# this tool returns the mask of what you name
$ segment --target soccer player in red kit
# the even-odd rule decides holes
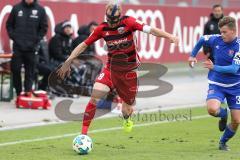
[[[122,112],[124,120],[123,125],[125,131],[129,132],[132,130],[133,124],[130,117],[133,111],[133,105],[135,101],[135,97],[137,92],[137,75],[136,70],[139,65],[138,54],[137,56],[136,45],[134,42],[134,33],[136,30],[151,34],[158,37],[162,37],[170,40],[171,44],[172,43],[178,44],[178,38],[166,32],[154,27],[149,26],[134,18],[130,16],[121,16],[122,10],[121,6],[116,3],[109,3],[106,7],[106,17],[107,21],[100,24],[91,34],[85,41],[80,44],[74,49],[69,57],[66,61],[58,71],[59,76],[63,79],[67,75],[70,73],[70,66],[73,60],[79,56],[88,46],[92,44],[96,41],[102,38],[106,41],[108,52],[108,60],[106,65],[102,71],[97,78],[94,85],[92,94],[89,102],[86,107],[85,112],[83,119],[82,130],[82,134],[87,134],[89,126],[91,122],[94,117],[96,109],[96,105],[99,100],[107,95],[111,90],[115,89],[120,97],[123,101],[122,106]]]

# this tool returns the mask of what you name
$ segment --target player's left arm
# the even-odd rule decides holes
[[[204,64],[205,68],[206,68],[222,73],[229,73],[236,74],[238,71],[240,67],[240,53],[236,53],[233,60],[231,65],[225,66],[214,65],[211,60],[208,60],[204,62]]]
[[[171,43],[176,43],[174,44],[178,45],[179,41],[178,37],[175,36],[167,32],[155,27],[151,27],[151,26],[146,25],[143,27],[143,31],[146,30],[148,31],[149,29],[149,33],[157,37],[162,37],[170,40]]]
[[[155,27],[150,26],[132,17],[129,17],[128,19],[128,23],[132,26],[133,30],[133,31],[138,30],[146,33],[151,34],[157,37],[161,37],[164,38],[169,39],[171,43],[176,43],[174,44],[178,45],[179,41],[178,37],[175,36],[167,32]]]

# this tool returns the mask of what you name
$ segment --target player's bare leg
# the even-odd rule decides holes
[[[215,117],[220,117],[221,119],[219,121],[219,129],[220,131],[224,131],[226,127],[228,116],[227,111],[227,107],[226,109],[219,107],[221,106],[221,102],[219,100],[215,99],[210,99],[208,100],[207,101],[207,109],[209,114]]]
[[[225,131],[220,140],[219,147],[220,151],[221,150],[227,151],[230,150],[228,146],[226,144],[229,140],[230,139],[234,136],[237,130],[240,123],[240,110],[232,109],[231,110],[231,123],[226,127]]]
[[[207,100],[207,110],[209,114],[209,115],[216,116],[220,108],[221,102],[219,100],[215,99],[211,99]]]
[[[96,110],[96,105],[99,100],[107,95],[110,90],[110,89],[107,85],[100,83],[96,82],[93,87],[93,89],[90,101],[89,102],[86,107],[83,119],[82,126],[82,134],[87,134],[88,130],[89,127],[91,122],[94,117]]]
[[[134,104],[130,105],[125,102],[123,102],[122,105],[122,114],[124,119],[123,124],[124,130],[127,132],[131,132],[133,125],[133,123],[131,119],[131,116],[133,112],[133,105]]]

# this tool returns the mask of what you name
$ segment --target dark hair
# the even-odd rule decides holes
[[[226,25],[227,26],[231,29],[236,29],[236,21],[233,17],[227,16],[225,16],[221,19],[220,20],[218,24],[218,27],[221,28]]]
[[[218,8],[219,6],[222,10],[223,8],[224,7],[220,4],[216,4],[214,5],[213,5],[212,9]]]
[[[97,26],[98,24],[98,23],[94,21],[93,21],[89,23],[88,26],[89,27],[94,26],[92,25]]]

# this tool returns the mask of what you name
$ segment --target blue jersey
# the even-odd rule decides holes
[[[198,51],[201,47],[202,45],[210,47],[212,50],[213,55],[214,59],[214,68],[209,72],[208,77],[210,85],[211,84],[215,84],[224,87],[231,87],[240,83],[240,68],[239,70],[240,64],[240,39],[236,38],[231,42],[229,43],[224,42],[221,36],[222,35],[206,35],[201,37],[198,43],[195,47],[192,53],[192,56],[195,57]],[[233,72],[228,70],[233,68],[235,67],[236,71]]]

